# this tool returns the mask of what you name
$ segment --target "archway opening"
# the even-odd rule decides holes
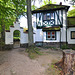
[[[16,48],[20,47],[20,31],[19,30],[15,30],[13,33],[13,36],[14,48]]]

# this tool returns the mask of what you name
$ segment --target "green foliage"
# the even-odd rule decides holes
[[[15,36],[13,37],[20,37],[20,31],[19,30],[15,30],[13,35]]]
[[[71,48],[74,50],[75,50],[75,47]]]
[[[42,52],[41,54],[40,49],[34,46],[30,46],[32,47],[28,47],[26,50],[27,53],[28,51],[28,54],[29,58],[34,59],[37,57],[39,56],[37,55],[42,55]]]
[[[58,48],[54,47],[46,46],[43,48],[51,49],[55,49],[56,50]]]
[[[64,46],[63,44],[61,48],[64,49],[68,49],[68,47],[65,43]]]
[[[9,26],[12,25],[15,20],[15,18],[20,16],[21,15],[25,15],[23,14],[25,11],[26,0],[15,0],[17,1],[13,0],[0,0],[0,25],[5,25],[5,29],[9,29]]]
[[[73,9],[70,11],[68,11],[68,17],[75,17],[75,7],[74,5],[74,9]]]
[[[0,30],[1,36],[0,34],[1,38],[0,36],[1,44],[1,46],[3,42],[4,44],[5,40],[5,30],[8,30],[10,25],[13,25],[13,23],[16,19],[17,18],[18,18],[21,14],[22,16],[25,11],[26,0],[0,0]]]
[[[38,8],[34,5],[32,5],[31,8],[33,10],[37,9]]]
[[[52,4],[52,0],[43,0],[43,5],[42,6],[49,4]],[[56,2],[53,3],[56,4]]]
[[[60,75],[60,69],[59,71],[56,67],[55,69],[55,65],[52,63],[53,64],[49,65],[49,67],[46,71],[47,75]]]
[[[14,37],[13,39],[17,40],[18,38],[20,41],[20,37]]]

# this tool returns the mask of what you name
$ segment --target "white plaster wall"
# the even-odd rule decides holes
[[[60,42],[60,31],[56,31],[56,40],[46,40],[46,32],[43,32],[43,42]]]
[[[10,32],[5,32],[5,44],[13,44],[12,36]]]
[[[15,30],[19,30],[20,32],[20,42],[21,44],[28,43],[28,34],[24,33],[23,31],[24,30],[20,28],[20,24],[21,23],[18,22],[14,23],[14,27],[10,27],[10,32],[5,32],[5,44],[13,44],[13,33]]]
[[[33,17],[32,20],[33,31],[35,34],[36,30],[36,14],[35,14],[31,17]]]
[[[75,39],[71,39],[71,31],[75,31],[75,27],[71,27],[73,28],[68,28],[67,31],[67,35],[68,37],[67,38],[68,44],[75,44]]]
[[[61,28],[61,40],[62,42],[66,42],[66,20],[67,14],[66,16],[67,13],[64,9],[63,12],[63,28]]]
[[[20,40],[21,38],[20,42],[21,44],[28,43],[28,34],[24,33],[24,35],[23,33],[21,37]]]
[[[42,29],[37,29],[36,32],[35,37],[35,41],[43,41],[43,33]]]

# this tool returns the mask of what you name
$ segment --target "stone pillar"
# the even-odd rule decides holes
[[[63,53],[63,72],[64,74],[62,75],[75,75],[75,51],[71,50],[64,50]]]

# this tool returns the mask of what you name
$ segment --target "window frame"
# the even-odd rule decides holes
[[[73,38],[72,36],[72,32],[74,32],[75,34],[75,31],[72,31],[71,32],[71,39],[74,39],[75,39],[75,37]]]
[[[46,40],[56,40],[56,35],[56,31],[51,31],[46,31]],[[48,32],[50,32],[50,34],[51,38],[48,38]],[[55,39],[51,37],[53,36],[52,33],[53,32],[55,33],[55,35],[54,33]]]

